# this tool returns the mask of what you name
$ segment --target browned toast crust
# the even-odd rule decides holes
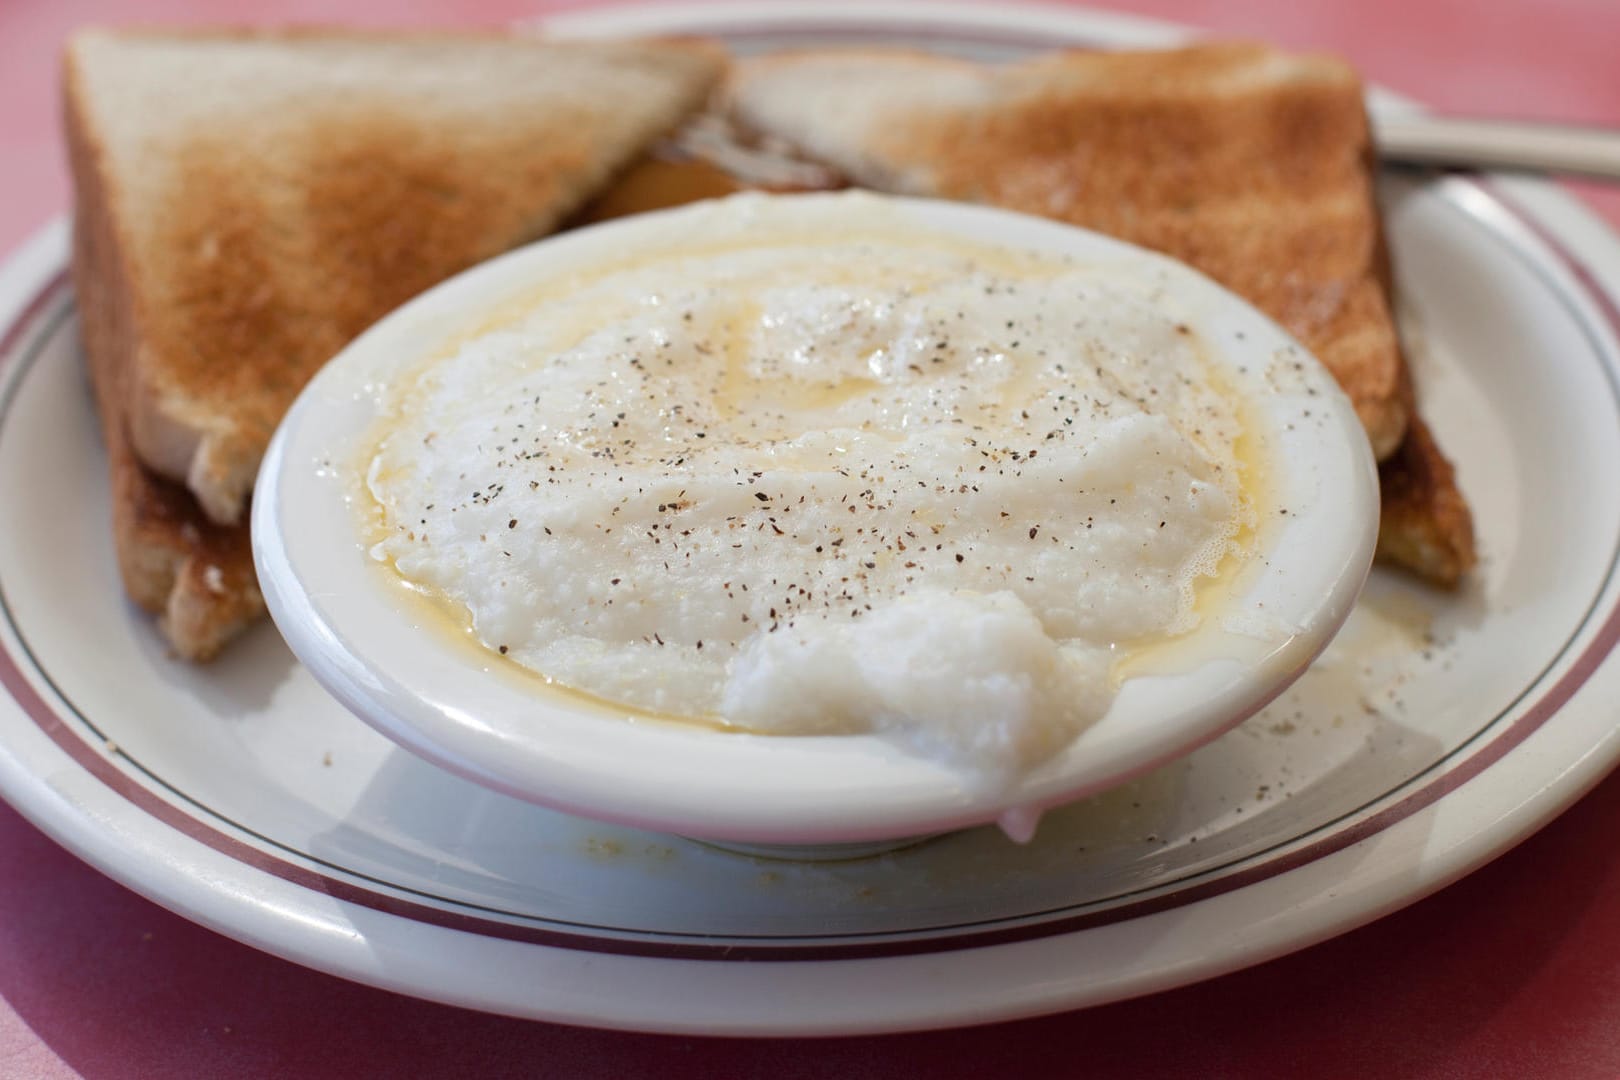
[[[73,271],[81,328],[108,457],[112,531],[120,574],[129,597],[143,609],[159,616],[161,628],[176,654],[190,660],[208,660],[265,610],[256,580],[246,526],[219,526],[207,520],[190,494],[177,484],[156,477],[135,460],[123,418],[124,379],[134,339],[130,331],[129,292],[121,284],[125,272],[116,237],[109,222],[99,176],[88,160],[94,153],[71,109],[67,119],[68,144],[76,175],[82,178],[76,201]]]
[[[1414,414],[1400,448],[1379,467],[1382,508],[1377,554],[1380,560],[1412,570],[1429,581],[1449,588],[1458,585],[1477,563],[1471,514],[1455,480],[1454,468],[1444,456],[1422,418]]]

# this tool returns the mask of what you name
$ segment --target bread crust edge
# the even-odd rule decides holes
[[[131,601],[157,616],[160,630],[177,656],[193,661],[208,660],[264,612],[263,599],[254,573],[247,526],[219,526],[207,520],[185,490],[150,473],[137,459],[129,437],[127,410],[130,374],[137,346],[137,322],[122,245],[116,231],[96,140],[81,109],[76,65],[70,48],[63,61],[62,95],[66,141],[75,187],[71,268],[89,377],[106,453],[111,500],[111,526],[120,578]]]

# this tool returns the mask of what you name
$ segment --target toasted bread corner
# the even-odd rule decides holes
[[[1426,423],[1415,415],[1398,450],[1379,467],[1382,511],[1376,556],[1383,562],[1408,569],[1432,583],[1449,588],[1457,586],[1475,568],[1478,560],[1471,512],[1457,484],[1454,467],[1441,450]]]
[[[75,192],[73,271],[89,368],[107,450],[115,547],[125,590],[157,623],[179,657],[206,660],[264,612],[244,516],[260,457],[276,424],[306,379],[355,335],[393,307],[465,266],[547,233],[647,144],[704,101],[725,60],[717,45],[695,40],[572,46],[562,62],[548,43],[512,34],[311,30],[115,31],[90,27],[68,40],[61,65],[65,133]],[[626,77],[603,85],[625,115],[595,128],[544,102],[578,102],[566,71],[546,89],[509,96],[510,82],[480,66],[515,54],[523,71],[552,66]],[[245,45],[273,54],[287,102],[278,107],[233,66]],[[347,65],[356,70],[346,96],[319,91]],[[459,77],[435,65],[460,46],[483,51],[452,63]],[[207,88],[192,85],[205,55],[214,66]]]
[[[314,370],[378,317],[447,276],[553,229],[642,148],[704,102],[722,64],[715,47],[694,41],[557,43],[516,34],[311,31],[86,31],[68,42],[66,60],[67,106],[87,149],[75,163],[94,172],[119,244],[134,345],[125,355],[122,400],[131,445],[145,467],[188,486],[211,519],[224,524],[240,520],[269,434]]]

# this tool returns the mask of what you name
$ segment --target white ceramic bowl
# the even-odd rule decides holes
[[[1202,312],[1201,330],[1237,390],[1249,396],[1272,441],[1270,491],[1290,513],[1265,527],[1265,551],[1229,608],[1254,613],[1237,649],[1201,648],[1173,673],[1126,679],[1107,713],[1060,753],[1003,789],[971,784],[948,766],[920,759],[876,736],[792,736],[727,733],[687,725],[633,722],[621,714],[535,693],[533,681],[506,674],[507,662],[481,649],[458,646],[365,550],[357,469],[387,384],[451,341],[499,303],[552,276],[682,234],[704,206],[646,215],[565,234],[478,266],[421,296],[370,329],[322,370],[297,401],[272,442],[259,478],[252,523],[258,573],[272,615],[295,653],[340,701],[395,741],[451,771],[515,796],[589,817],[727,843],[801,846],[867,844],[998,821],[1013,835],[1028,833],[1039,810],[1106,788],[1192,749],[1241,721],[1285,688],[1328,642],[1354,604],[1371,560],[1378,516],[1376,471],[1359,423],[1337,385],[1295,341],[1248,305],[1182,265],[1096,234],[1009,212],[952,203],[895,199],[893,209],[942,234],[1099,261],[1147,260]],[[793,196],[824,215],[849,195]]]

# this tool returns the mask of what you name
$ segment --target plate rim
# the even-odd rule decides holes
[[[485,987],[465,985],[429,992],[413,978],[411,964],[391,970],[370,953],[380,939],[406,950],[423,931],[421,925],[389,914],[362,920],[378,929],[376,938],[357,935],[342,900],[303,896],[311,940],[291,943],[251,918],[265,906],[245,889],[226,897],[208,888],[175,890],[173,875],[157,872],[158,864],[130,866],[116,840],[135,838],[115,830],[111,837],[97,826],[81,777],[34,774],[11,747],[0,741],[0,790],[35,824],[100,869],[159,903],[240,940],[316,968],[386,988],[493,1011],[599,1026],[696,1033],[821,1034],[884,1031],[1004,1019],[1132,996],[1236,969],[1322,940],[1431,893],[1517,843],[1594,785],[1620,759],[1620,733],[1611,725],[1574,760],[1562,763],[1534,790],[1499,802],[1491,820],[1478,822],[1436,856],[1426,845],[1425,818],[1439,815],[1443,798],[1383,831],[1282,874],[1196,903],[1205,919],[1184,920],[1179,930],[1245,903],[1261,888],[1292,892],[1304,900],[1276,919],[1272,936],[1243,950],[1167,963],[1110,984],[1106,991],[1070,981],[1058,997],[1009,994],[997,1003],[957,1001],[955,1010],[897,1008],[840,1022],[811,1017],[739,1018],[734,1027],[693,1016],[605,1015],[562,1001],[517,1004]],[[1620,284],[1620,245],[1606,224],[1543,181],[1514,180],[1497,183],[1517,204],[1525,225],[1576,258],[1570,269],[1612,308]],[[0,331],[7,341],[38,329],[30,315],[49,302],[49,295],[30,295],[19,283],[46,281],[65,261],[67,226],[60,218],[40,230],[0,268]],[[1427,854],[1414,867],[1426,871],[1419,882],[1342,881],[1335,900],[1310,899],[1310,884],[1365,847],[1387,844],[1406,855]],[[496,967],[532,975],[537,957],[551,973],[578,972],[579,951],[524,943]],[[1053,938],[980,947],[988,966],[1033,947],[1050,952]],[[1122,932],[1175,927],[1183,907],[1114,925]],[[918,20],[949,18],[958,5],[902,4]],[[1566,708],[1525,739],[1549,739],[1574,719]],[[1081,11],[1038,9],[1072,27],[1098,28]],[[904,957],[841,961],[844,969],[872,971],[872,965],[905,966]],[[1478,775],[1456,787],[1478,797]],[[656,8],[664,18],[677,18],[681,4]],[[1083,930],[1063,936],[1068,947],[1092,931]],[[1502,765],[1507,754],[1478,770],[1481,776]],[[784,4],[810,15],[821,8]],[[1592,260],[1609,264],[1601,274],[1590,267]],[[626,962],[627,957],[598,958],[598,963]],[[415,976],[439,974],[418,964]],[[1613,617],[1602,632],[1620,633]],[[755,961],[755,971],[783,966]],[[427,934],[461,932],[434,926]],[[1607,677],[1618,674],[1611,655]],[[1573,695],[1593,693],[1590,683]],[[512,955],[524,956],[512,969]]]

